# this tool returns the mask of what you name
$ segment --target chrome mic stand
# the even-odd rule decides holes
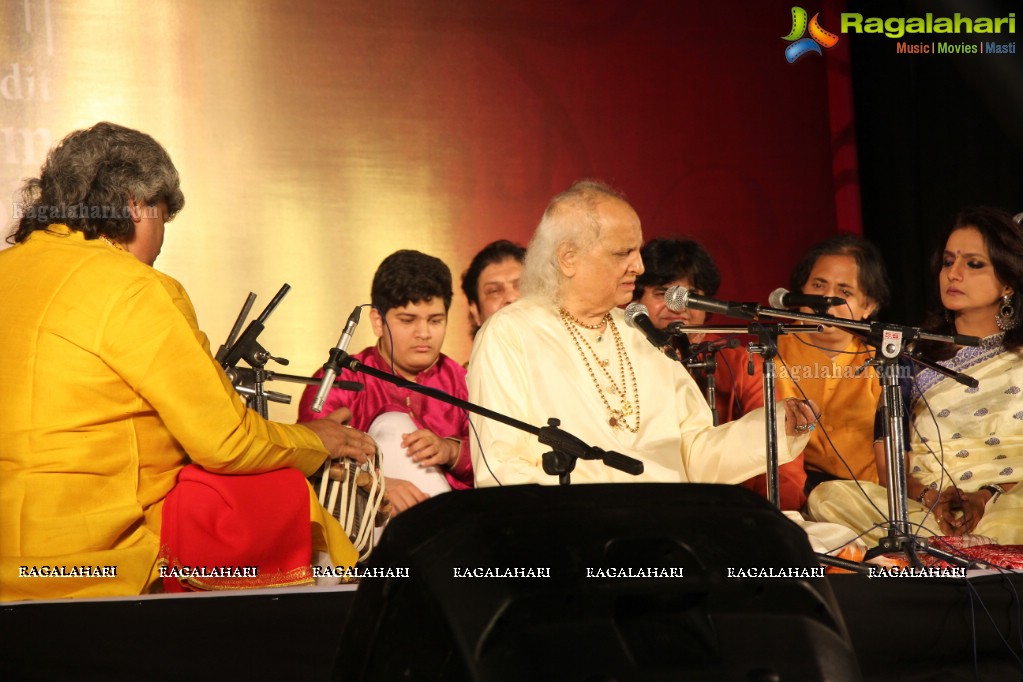
[[[746,326],[684,326],[679,323],[674,323],[667,328],[672,334],[718,333],[740,333],[758,336],[758,342],[749,344],[747,348],[750,358],[750,370],[752,370],[752,356],[759,353],[763,358],[763,387],[765,418],[765,444],[767,452],[767,490],[768,498],[777,508],[781,506],[779,477],[778,473],[779,461],[777,431],[778,419],[777,415],[775,358],[777,354],[776,338],[781,334],[821,332],[822,326],[767,324],[759,322],[753,322]]]
[[[910,562],[918,561],[915,550],[918,541],[910,532],[906,483],[902,398],[898,388],[897,359],[904,345],[910,341],[920,339],[963,345],[979,345],[980,338],[962,335],[941,335],[922,332],[919,328],[854,321],[825,315],[812,315],[799,312],[763,307],[756,304],[705,303],[700,304],[716,306],[714,310],[733,317],[748,318],[766,317],[799,320],[816,324],[840,327],[851,333],[869,333],[872,344],[879,349],[877,361],[885,370],[878,373],[883,379],[883,390],[888,426],[885,442],[886,457],[888,469],[889,534],[879,547],[879,552],[889,551],[887,547],[905,549]],[[926,544],[922,547],[925,551],[948,561],[963,562],[960,558]],[[675,305],[688,305],[688,290],[673,296]],[[774,373],[765,357],[765,407],[768,403],[767,380],[768,372]],[[929,365],[933,370],[955,375],[937,365]],[[965,383],[971,379],[960,375],[956,380]],[[770,472],[768,478],[770,492],[771,478]],[[678,310],[670,303],[669,308]]]
[[[968,386],[976,387],[978,383],[976,379],[914,356],[909,356],[904,349],[908,343],[917,338],[954,342],[967,341],[972,337],[944,337],[936,340],[933,335],[923,334],[915,328],[873,322],[869,339],[876,348],[875,356],[868,364],[875,366],[882,388],[881,412],[884,429],[884,449],[887,468],[886,483],[888,490],[888,512],[887,535],[880,540],[878,546],[866,552],[867,559],[889,552],[903,552],[912,566],[917,567],[921,565],[917,550],[922,550],[953,565],[968,566],[970,561],[935,547],[912,532],[909,518],[907,477],[905,451],[905,407],[899,387],[899,357],[905,357]]]
[[[777,507],[781,507],[779,476],[779,459],[777,433],[776,375],[775,358],[777,354],[777,339],[781,326],[776,324],[768,325],[756,323],[750,325],[750,332],[755,332],[758,337],[758,342],[749,344],[748,349],[751,365],[753,354],[760,354],[763,358],[763,389],[766,420],[767,473],[766,478],[768,500]]]

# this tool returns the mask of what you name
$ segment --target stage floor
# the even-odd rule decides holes
[[[259,679],[332,680],[338,648],[356,587],[339,586],[83,600],[12,603],[0,607],[0,645],[6,679],[80,679],[125,680],[160,679]],[[826,577],[839,603],[865,680],[974,680],[974,647],[981,680],[1023,680],[1023,669],[1001,640],[1011,643],[1017,655],[1023,657],[1020,596],[1023,591],[1023,573],[1006,576],[986,572],[964,579],[872,579],[858,575],[830,575]]]

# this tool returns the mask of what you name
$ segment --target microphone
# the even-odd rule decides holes
[[[668,288],[665,293],[664,300],[667,307],[674,312],[680,312],[688,308],[714,313],[719,313],[733,317],[750,318],[755,317],[759,308],[756,304],[749,304],[721,301],[696,294],[684,287],[676,285]]]
[[[653,346],[661,350],[670,358],[677,360],[677,354],[671,346],[672,335],[656,327],[650,319],[648,309],[643,303],[633,302],[628,305],[625,310],[625,321],[628,326],[639,329]]]
[[[324,374],[317,394],[311,407],[313,412],[320,413],[328,393],[332,387],[336,377],[335,360],[339,354],[345,352],[359,323],[361,312],[361,306],[356,306],[349,317],[336,347],[331,349],[329,358],[324,367]]]
[[[839,297],[824,296],[790,292],[782,287],[771,292],[768,299],[770,306],[778,309],[806,307],[816,310],[846,305],[847,300]]]

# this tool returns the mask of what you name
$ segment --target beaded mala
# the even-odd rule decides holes
[[[632,433],[638,432],[640,424],[640,408],[638,386],[632,365],[619,332],[609,311],[597,325],[589,325],[577,319],[562,307],[559,311],[562,321],[568,331],[598,393],[609,414],[608,423],[612,428],[623,428]],[[577,332],[576,326],[596,331],[606,326],[611,332],[618,361],[619,379],[617,383],[608,368],[609,361],[601,361],[583,334]],[[584,345],[609,383],[606,389],[602,388],[591,363],[583,347]],[[604,392],[618,396],[621,403],[621,409],[613,409]],[[633,401],[628,400],[628,390],[629,384],[626,380],[626,368],[632,387]],[[625,420],[635,413],[635,421],[633,426]]]

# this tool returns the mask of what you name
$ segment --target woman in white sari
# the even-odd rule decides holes
[[[1023,432],[1023,305],[1018,301],[1023,284],[1023,229],[1005,212],[981,207],[960,213],[935,264],[943,311],[930,328],[939,333],[957,333],[983,338],[981,346],[939,349],[929,354],[941,364],[979,380],[978,388],[968,388],[930,370],[921,371],[916,377],[911,390],[907,489],[910,522],[920,525],[920,535],[983,535],[1003,544],[1023,544]],[[877,509],[886,510],[886,489],[874,484],[862,483],[863,493],[853,482],[833,482],[820,486],[809,499],[809,511],[817,519],[839,522],[861,531],[883,522]],[[866,536],[876,541],[885,531],[877,526]]]

